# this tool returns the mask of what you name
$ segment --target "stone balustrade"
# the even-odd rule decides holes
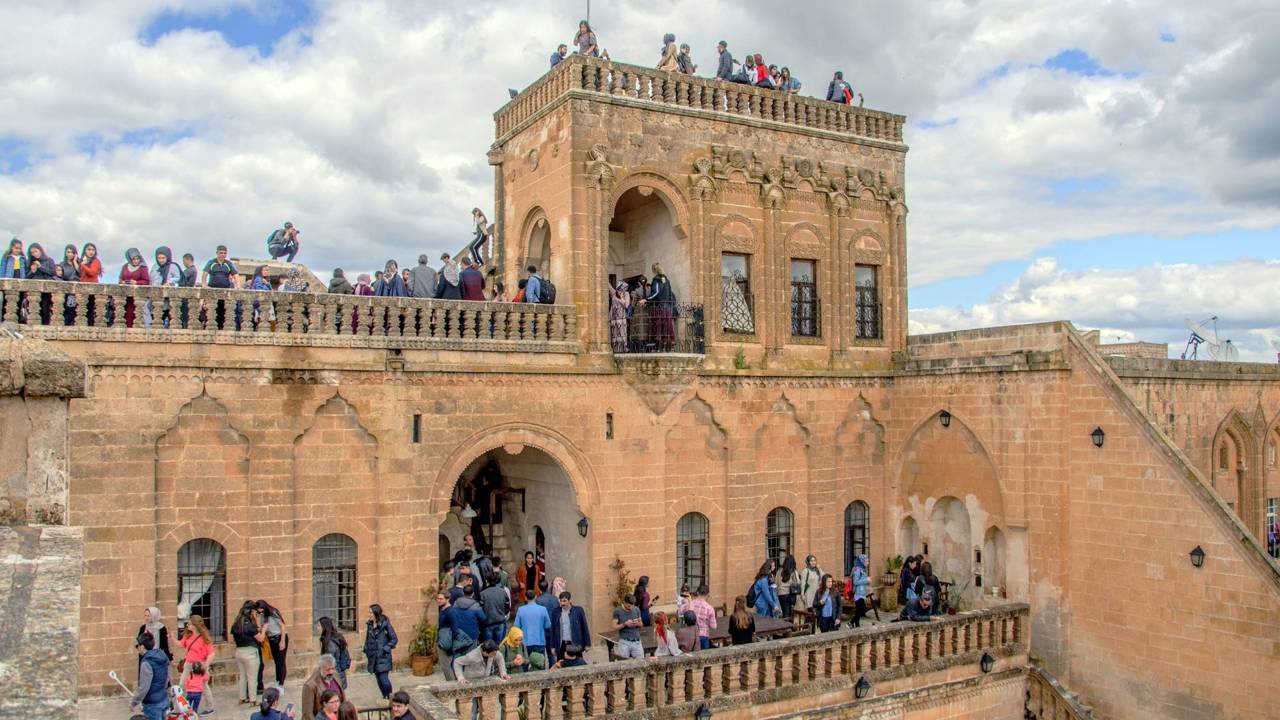
[[[1092,709],[1084,705],[1070,695],[1067,691],[1057,680],[1041,667],[1033,664],[1028,675],[1026,709],[1025,717],[1029,720],[1094,720]]]
[[[750,708],[772,703],[847,690],[851,700],[856,682],[863,676],[872,684],[868,699],[876,697],[876,683],[896,680],[909,675],[971,664],[976,677],[981,656],[986,651],[998,658],[1025,654],[1028,644],[1029,605],[1013,604],[961,614],[930,623],[901,623],[695,652],[674,658],[624,661],[578,668],[513,676],[509,682],[496,679],[418,688],[414,693],[414,704],[431,720],[471,719],[473,704],[478,705],[480,720],[496,720],[609,717],[621,720],[662,717],[692,717],[702,704],[716,712]]]
[[[566,93],[584,93],[636,99],[689,110],[726,113],[761,120],[898,144],[903,142],[903,116],[757,87],[647,68],[572,54],[502,108],[495,115],[497,138],[504,138]]]
[[[305,345],[376,348],[477,350],[572,353],[577,351],[576,315],[573,306],[435,300],[324,294],[117,285],[0,279],[0,320],[16,325],[19,332],[46,339],[280,345]]]

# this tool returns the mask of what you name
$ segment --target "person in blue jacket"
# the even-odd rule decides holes
[[[765,561],[759,570],[754,581],[755,607],[756,613],[761,616],[774,617],[781,617],[781,606],[773,582],[773,575],[777,563],[770,559]]]
[[[571,644],[584,649],[591,646],[591,638],[585,611],[572,603],[572,597],[570,591],[562,591],[559,596],[559,608],[551,617],[551,648],[556,654],[557,658],[565,658],[565,648]]]

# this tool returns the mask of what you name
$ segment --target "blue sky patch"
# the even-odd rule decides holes
[[[1062,51],[1046,60],[1043,65],[1046,69],[1059,70],[1074,74],[1091,77],[1095,76],[1104,77],[1111,77],[1118,76],[1129,78],[1136,76],[1136,73],[1128,72],[1119,72],[1103,67],[1097,60],[1081,49],[1074,48]]]
[[[922,130],[928,130],[953,126],[958,123],[958,117],[950,117],[942,120],[935,121],[925,120],[914,124],[914,128]]]
[[[164,35],[186,29],[219,33],[232,47],[254,47],[261,57],[270,57],[278,40],[291,31],[308,24],[314,19],[314,10],[306,0],[271,0],[248,7],[241,5],[216,12],[200,13],[167,9],[157,14],[139,36],[145,45],[153,44]]]
[[[1159,35],[1160,40],[1165,43],[1172,43],[1176,42],[1176,36],[1172,32],[1166,31],[1162,31]]]
[[[170,145],[195,135],[195,131],[190,128],[167,129],[163,128],[142,128],[123,133],[109,134],[95,132],[78,136],[75,142],[79,151],[92,157],[102,152],[108,152],[120,145],[135,147],[152,147],[158,145]]]
[[[1115,178],[1109,175],[1098,175],[1098,176],[1075,178],[1065,178],[1050,182],[1050,189],[1057,198],[1063,199],[1090,193],[1096,193],[1111,189],[1116,185]]]
[[[30,167],[33,163],[33,149],[29,143],[21,139],[9,137],[0,137],[0,175],[10,175],[18,173]]]
[[[1149,235],[1120,235],[1088,240],[1065,240],[1037,250],[1033,258],[1004,261],[987,266],[980,273],[909,287],[909,305],[915,309],[942,306],[968,306],[989,301],[994,294],[1021,276],[1037,257],[1054,257],[1058,268],[1065,271],[1106,270],[1144,267],[1158,263],[1163,265],[1182,264],[1204,265],[1249,258],[1263,260],[1280,259],[1280,227],[1269,230],[1239,230],[1213,234],[1199,234],[1180,237],[1161,237]]]

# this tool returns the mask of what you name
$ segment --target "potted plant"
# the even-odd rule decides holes
[[[881,584],[886,587],[892,587],[897,585],[899,578],[901,569],[904,563],[903,555],[896,555],[892,557],[885,558],[885,571],[881,578]]]
[[[439,586],[438,582],[433,582],[423,590],[424,608],[420,619],[413,629],[413,636],[409,646],[411,671],[414,676],[425,677],[434,673],[436,658],[437,639],[440,628],[431,619],[430,610]]]

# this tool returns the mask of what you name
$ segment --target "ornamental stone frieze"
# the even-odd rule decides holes
[[[905,201],[904,187],[891,185],[885,172],[850,165],[842,166],[801,156],[781,155],[779,165],[769,168],[755,151],[712,143],[710,155],[696,158],[688,181],[697,199],[712,200],[723,192],[723,183],[729,181],[735,171],[742,173],[747,183],[761,185],[760,195],[769,206],[777,207],[786,197],[785,190],[799,190],[801,181],[807,182],[814,193],[824,197],[830,211],[840,216],[848,215],[850,208],[862,199],[864,191],[870,191],[875,203],[899,204]]]

